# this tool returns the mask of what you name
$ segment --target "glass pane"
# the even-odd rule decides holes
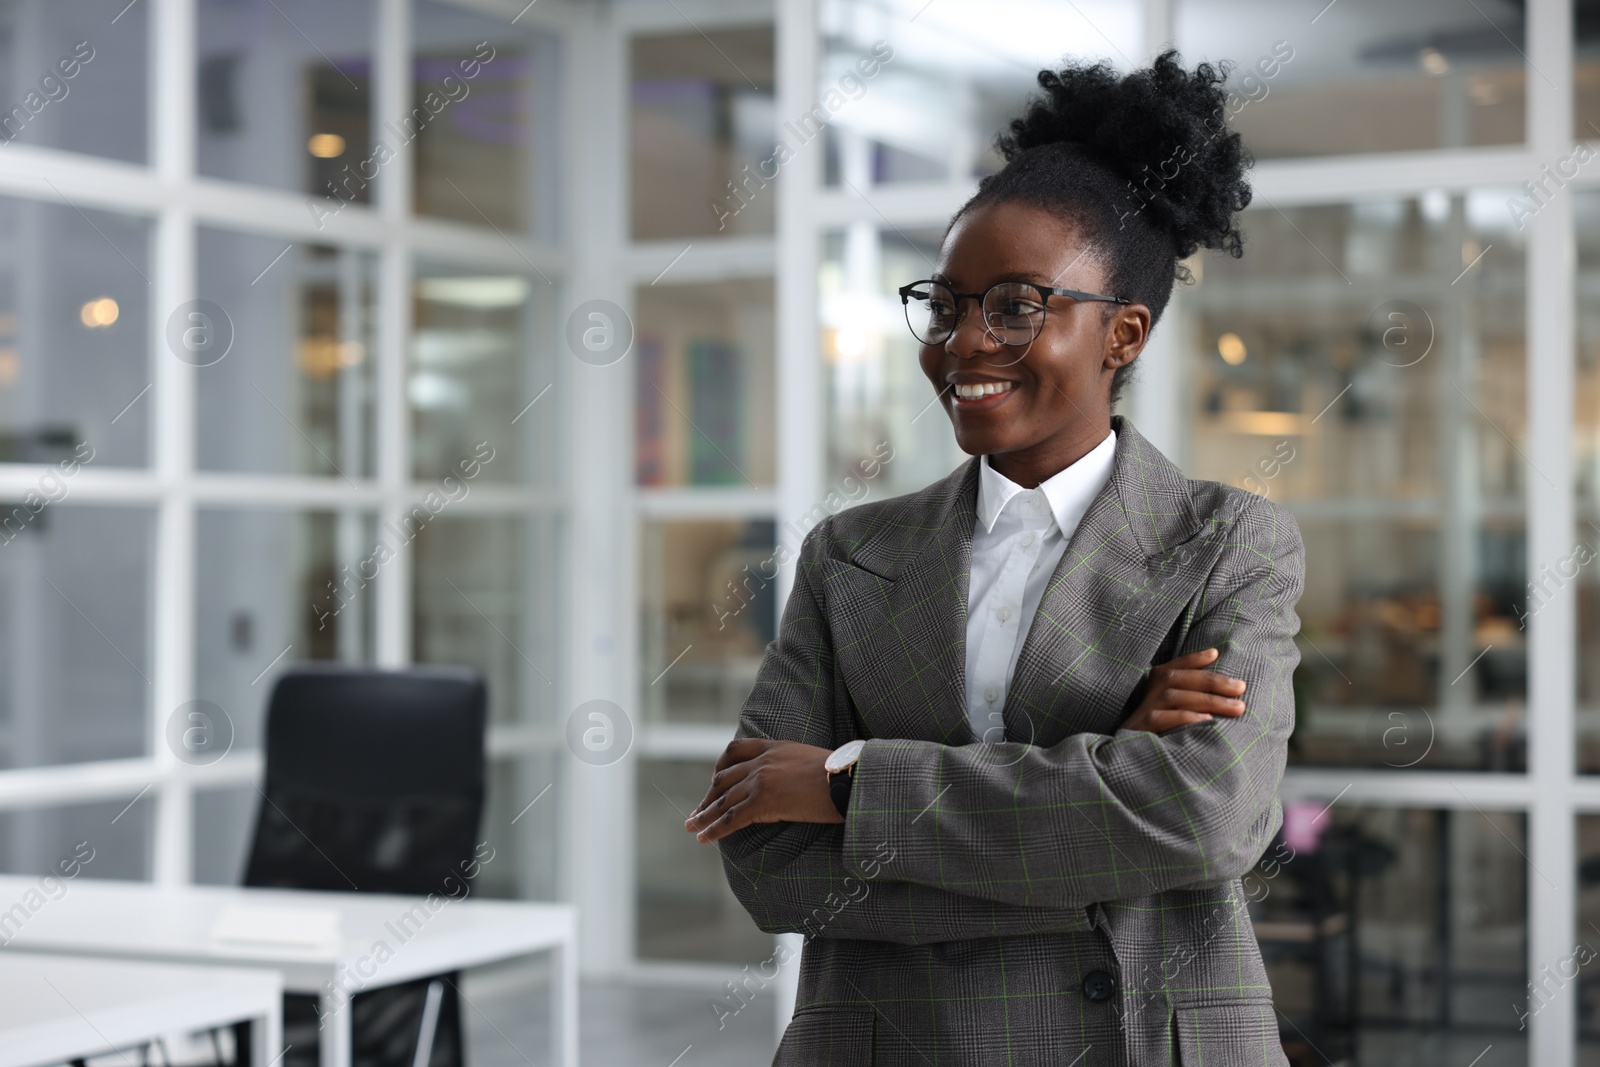
[[[509,19],[471,12],[452,4],[415,0],[412,9],[414,46],[413,105],[400,130],[384,130],[379,136],[395,147],[415,142],[414,206],[416,213],[556,238],[556,191],[560,162],[556,141],[559,75],[557,39],[511,23]]]
[[[430,517],[426,506],[418,504],[403,522],[406,531],[415,541],[413,660],[420,663],[463,664],[479,669],[486,678],[492,723],[553,724],[558,665],[555,608],[558,586],[555,521],[551,518],[514,516]]]
[[[334,198],[335,203],[311,207],[319,219],[350,202],[371,202],[371,181],[386,161],[387,152],[376,151],[372,136],[372,40],[375,21],[372,0],[346,0],[336,5],[313,0],[200,0],[197,9],[198,66],[197,169],[201,174]]]
[[[773,521],[648,522],[642,528],[641,595],[641,702],[647,721],[736,723],[753,684],[766,645],[776,637],[776,598],[773,581],[778,569]],[[785,539],[791,552],[798,550],[798,536]]]
[[[772,957],[773,937],[759,930],[728,887],[717,847],[700,843],[682,828],[690,810],[704,797],[713,769],[713,761],[641,759],[638,764],[637,805],[637,952],[639,957],[749,964]]]
[[[1285,830],[1244,882],[1250,914],[1268,968],[1286,1051],[1294,1063],[1358,1063],[1368,1067],[1409,1067],[1420,1062],[1507,1066],[1527,1064],[1527,1034],[1517,1018],[1527,1000],[1525,817],[1520,812],[1336,807],[1317,801],[1287,805]]]
[[[1526,651],[1519,619],[1525,598],[1525,490],[1534,473],[1526,466],[1523,236],[1507,214],[1505,190],[1246,212],[1246,256],[1198,259],[1200,283],[1178,294],[1179,324],[1188,351],[1182,395],[1190,397],[1185,470],[1193,477],[1223,481],[1281,501],[1296,515],[1313,566],[1298,610],[1302,623],[1293,760],[1305,764],[1519,770],[1525,766]]]
[[[775,156],[774,33],[771,25],[636,37],[631,40],[632,120],[632,233],[635,241],[713,235],[771,234],[774,228],[775,196],[771,187],[782,167]]]
[[[561,756],[552,752],[541,752],[517,758],[493,761],[480,833],[485,848],[482,866],[473,888],[474,895],[513,899],[556,900],[560,893],[558,836],[561,824]]]
[[[0,873],[40,876],[40,890],[47,900],[62,897],[75,877],[147,881],[150,876],[156,796],[153,792],[91,803],[0,812]],[[15,906],[4,913],[8,924],[18,922]],[[0,938],[15,931],[17,927],[0,928]]]
[[[819,275],[821,355],[826,375],[828,474],[830,487],[842,501],[830,511],[871,496],[890,496],[918,490],[949,473],[967,458],[956,443],[949,419],[918,362],[919,344],[909,331],[897,288],[932,275],[944,230],[881,230],[869,223],[857,222],[844,231],[825,234]]]
[[[1600,140],[1600,10],[1581,0],[1572,0],[1575,37],[1574,42],[1574,137],[1578,140]]]
[[[328,659],[360,664],[373,660],[373,582],[384,568],[401,565],[390,556],[397,538],[380,536],[374,515],[353,510],[342,512],[296,512],[249,509],[200,509],[196,520],[196,699],[209,702],[224,714],[234,750],[246,751],[260,748],[266,705],[278,675],[301,662]],[[212,763],[222,755],[209,749],[178,754],[189,762]]]
[[[5,0],[0,3],[0,82],[9,87],[0,115],[0,140],[86,153],[133,163],[145,163],[147,156],[148,17],[151,3],[109,4],[99,0]]]
[[[51,463],[75,453],[98,466],[142,466],[148,463],[153,376],[148,352],[150,288],[150,226],[145,220],[96,210],[0,197],[0,244],[10,252],[0,259],[0,462]]]
[[[1576,888],[1578,909],[1574,958],[1551,961],[1548,972],[1542,975],[1544,989],[1540,994],[1540,1000],[1547,1000],[1551,989],[1549,974],[1571,975],[1600,956],[1600,815],[1579,815],[1576,820],[1577,854]],[[1600,987],[1593,982],[1592,974],[1585,973],[1576,981],[1578,1054],[1576,1061],[1581,1067],[1600,1067]],[[1529,994],[1525,992],[1519,1011],[1539,1007],[1538,1002],[1526,1003]]]
[[[1509,4],[1392,4],[1377,0],[1342,0],[1310,18],[1305,7],[1254,0],[1174,0],[1175,40],[1186,62],[1230,60],[1238,66],[1230,77],[1227,122],[1259,159],[1521,143],[1525,138],[1526,51],[1524,6]]]
[[[1061,4],[1024,0],[988,0],[983,5],[931,4],[923,0],[821,0],[817,9],[821,49],[817,98],[821,114],[790,116],[779,132],[780,141],[793,155],[812,151],[819,120],[825,117],[825,179],[828,185],[947,181],[961,184],[1001,166],[991,143],[1037,88],[1037,71],[1060,66],[1064,55],[1096,61],[1107,56],[1124,68],[1142,50],[1140,5],[1116,0],[1090,0]]]
[[[197,233],[199,299],[173,311],[166,331],[173,354],[196,366],[197,462],[202,469],[335,476],[349,482],[373,475],[373,395],[375,339],[375,258],[367,253],[318,245],[292,245],[280,239],[202,228]]]
[[[41,477],[36,510],[27,502],[3,504],[5,542],[0,547],[0,769],[144,756],[148,751],[148,705],[151,691],[150,580],[154,519],[151,509],[48,503],[71,476],[50,471]]]
[[[414,324],[407,390],[412,411],[413,473],[417,479],[434,480],[460,473],[463,463],[479,462],[477,478],[485,482],[530,481],[547,484],[554,475],[556,415],[560,400],[544,392],[554,383],[554,366],[539,325],[548,320],[549,286],[511,274],[472,274],[424,265],[415,281]]]
[[[647,287],[637,289],[636,470],[638,484],[646,486],[725,485],[751,488],[771,486],[775,482],[774,383],[775,320],[773,286],[770,278]]]
[[[1574,192],[1574,207],[1578,270],[1575,308],[1577,340],[1573,446],[1576,522],[1572,551],[1560,559],[1534,561],[1538,566],[1534,587],[1529,590],[1528,611],[1535,612],[1569,582],[1575,582],[1578,650],[1577,667],[1578,762],[1581,773],[1600,773],[1600,574],[1593,564],[1600,545],[1600,305],[1595,298],[1600,295],[1600,192]]]
[[[193,810],[193,882],[203,885],[239,885],[242,881],[249,847],[254,834],[261,794],[255,786],[195,790]]]

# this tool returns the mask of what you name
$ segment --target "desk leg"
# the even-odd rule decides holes
[[[324,993],[320,997],[320,1010],[322,1023],[319,1033],[320,1067],[352,1067],[352,1034],[353,1014],[350,1003],[350,995],[342,994],[338,1001]]]
[[[250,1034],[251,1033],[253,1057],[251,1062],[266,1067],[276,1067],[280,1063],[285,1050],[283,1046],[281,1000],[281,995],[270,1012],[264,1016],[251,1020]]]
[[[578,961],[575,940],[570,938],[564,944],[554,950],[554,972],[552,976],[552,1031],[554,1063],[562,1067],[578,1067],[579,1058],[578,989]]]

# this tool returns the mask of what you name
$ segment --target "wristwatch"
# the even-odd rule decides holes
[[[857,739],[848,742],[831,752],[825,761],[825,769],[828,775],[830,795],[841,816],[846,816],[853,782],[853,773],[865,743],[863,739]]]

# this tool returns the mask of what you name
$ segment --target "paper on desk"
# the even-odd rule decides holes
[[[213,940],[289,946],[317,946],[336,945],[339,940],[339,914],[335,909],[299,907],[280,907],[249,905],[230,905],[220,910],[209,934]]]

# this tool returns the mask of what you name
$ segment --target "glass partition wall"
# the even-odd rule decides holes
[[[0,587],[4,592],[0,717],[0,871],[41,874],[76,856],[81,877],[238,883],[258,806],[264,712],[276,676],[300,663],[466,663],[484,672],[491,696],[491,782],[482,832],[495,851],[477,886],[492,896],[556,897],[563,787],[531,811],[528,803],[563,780],[555,722],[567,683],[557,616],[566,525],[554,452],[561,435],[559,394],[556,128],[563,30],[543,19],[426,0],[369,0],[333,5],[277,0],[155,0],[123,6],[75,0],[9,0],[0,7],[7,90],[19,101],[0,169],[0,445]]]

